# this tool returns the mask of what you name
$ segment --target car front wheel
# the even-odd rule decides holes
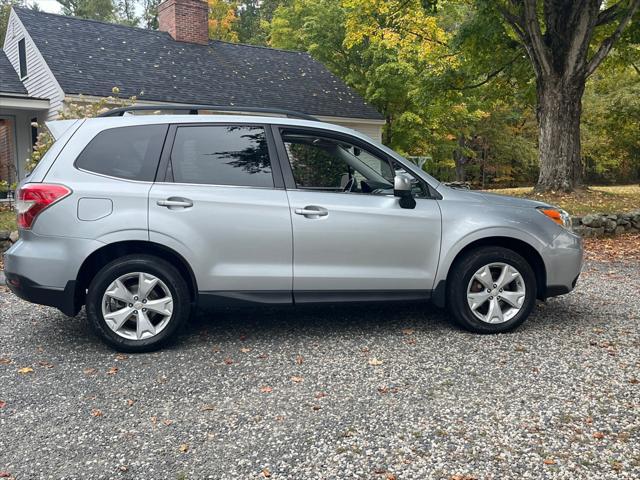
[[[190,299],[186,283],[177,269],[164,260],[149,256],[127,256],[109,263],[98,272],[89,286],[86,304],[87,316],[95,332],[109,345],[119,351],[134,352],[143,352],[157,349],[173,339],[177,331],[190,315]]]
[[[447,282],[447,301],[450,312],[455,322],[464,328],[479,333],[497,333],[509,331],[517,327],[525,321],[535,305],[536,293],[536,278],[531,266],[524,258],[512,250],[501,247],[481,247],[467,253],[455,263]]]

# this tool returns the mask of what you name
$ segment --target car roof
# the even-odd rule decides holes
[[[266,124],[296,127],[305,127],[322,129],[353,136],[379,147],[383,146],[368,136],[350,128],[326,122],[274,116],[215,114],[201,114],[197,115],[181,114],[148,114],[146,115],[128,115],[113,117],[101,117],[85,119],[85,122],[100,130],[120,127],[157,124],[209,124],[214,123],[231,124]]]

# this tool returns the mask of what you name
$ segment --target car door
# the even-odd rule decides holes
[[[314,129],[274,128],[292,215],[294,260],[294,297],[296,302],[340,299],[383,298],[390,296],[427,297],[432,290],[439,256],[441,229],[440,209],[436,200],[430,196],[430,190],[423,181],[412,175],[416,205],[414,209],[401,208],[397,197],[393,196],[393,180],[396,174],[410,175],[400,165],[374,146],[356,138]]]
[[[149,198],[149,240],[168,246],[182,255],[193,269],[200,293],[243,298],[261,301],[290,301],[292,286],[292,243],[291,224],[288,201],[277,161],[273,161],[273,140],[270,132],[262,125],[189,124],[171,126],[160,167],[163,173],[152,187]]]

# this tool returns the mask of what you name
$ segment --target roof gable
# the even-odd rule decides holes
[[[16,12],[66,94],[110,96],[114,86],[119,88],[121,97],[138,96],[141,100],[180,103],[193,103],[282,108],[295,110],[314,115],[377,119],[383,118],[356,93],[306,53],[213,41],[206,46],[173,41],[168,33],[51,14],[16,8]]]
[[[23,84],[19,78],[18,74],[4,52],[0,48],[0,94],[13,94],[26,95],[27,91]]]

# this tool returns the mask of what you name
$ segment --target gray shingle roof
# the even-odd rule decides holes
[[[207,45],[196,45],[174,41],[167,33],[16,8],[16,12],[44,57],[65,93],[104,96],[110,95],[114,86],[119,88],[121,97],[139,96],[141,100],[170,102],[284,108],[296,110],[309,114],[376,119],[382,118],[377,111],[318,62],[305,53],[212,41]]]
[[[4,52],[0,48],[0,94],[27,94],[27,91],[23,84],[20,80],[18,75]]]

